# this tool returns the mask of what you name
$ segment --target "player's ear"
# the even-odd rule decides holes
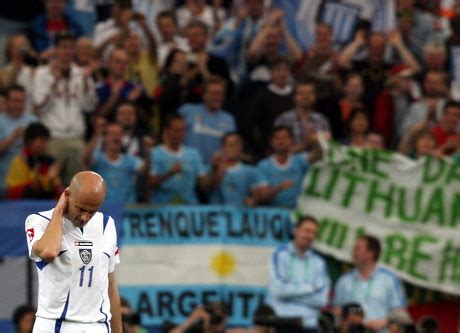
[[[68,186],[64,191],[66,198],[69,198],[71,191],[70,193],[70,189]]]

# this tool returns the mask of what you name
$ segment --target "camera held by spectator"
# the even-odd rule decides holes
[[[360,304],[356,303],[347,303],[342,308],[342,315],[341,322],[339,330],[340,333],[362,333],[366,332],[363,324],[364,320],[364,313],[363,309]]]

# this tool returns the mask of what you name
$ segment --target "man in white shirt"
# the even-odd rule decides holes
[[[84,135],[86,128],[84,117],[84,113],[93,111],[97,100],[93,79],[84,73],[83,69],[73,63],[75,44],[75,37],[71,34],[66,32],[56,35],[55,45],[56,57],[50,64],[38,68],[34,77],[33,90],[33,100],[38,112],[40,121],[50,130],[52,139],[50,143],[50,152],[62,165],[62,177],[64,184],[68,184],[72,176],[77,172],[82,170],[80,158],[84,148]]]
[[[115,265],[119,263],[116,232],[114,220],[109,216],[97,211],[105,199],[106,185],[102,177],[96,173],[85,171],[77,174],[73,177],[69,187],[64,191],[54,209],[29,215],[26,220],[25,227],[28,242],[29,256],[36,263],[39,283],[38,294],[38,308],[33,333],[47,333],[51,332],[68,333],[76,332],[87,333],[121,333],[121,323],[120,300],[114,276]]]
[[[186,39],[178,34],[177,19],[174,11],[168,10],[159,12],[156,18],[156,23],[159,33],[160,37],[158,41],[157,52],[158,65],[161,69],[163,67],[167,58],[169,54],[172,50],[177,49],[181,50],[188,53],[190,49]]]

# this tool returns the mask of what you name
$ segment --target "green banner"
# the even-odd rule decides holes
[[[403,279],[413,284],[453,294],[460,296],[460,166],[449,159],[442,160],[431,157],[426,157],[415,161],[394,152],[343,147],[336,144],[330,144],[323,161],[313,166],[304,180],[302,192],[298,202],[298,213],[310,214],[316,216],[320,222],[319,236],[315,246],[319,251],[344,261],[351,261],[351,251],[356,238],[363,233],[374,235],[382,241],[383,250],[380,260],[381,264],[394,271]]]

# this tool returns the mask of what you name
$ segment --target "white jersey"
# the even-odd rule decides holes
[[[42,237],[50,221],[53,210],[29,215],[26,220],[25,227],[28,240],[29,257],[35,261],[37,268],[39,284],[37,317],[56,320],[56,327],[61,325],[63,321],[67,321],[83,323],[106,323],[107,328],[111,317],[108,293],[108,274],[114,271],[115,265],[119,263],[119,257],[117,245],[117,237],[114,220],[109,216],[99,212],[82,228],[75,227],[70,221],[64,218],[63,225],[63,236],[59,256],[50,264],[37,256],[32,250],[33,244]]]

